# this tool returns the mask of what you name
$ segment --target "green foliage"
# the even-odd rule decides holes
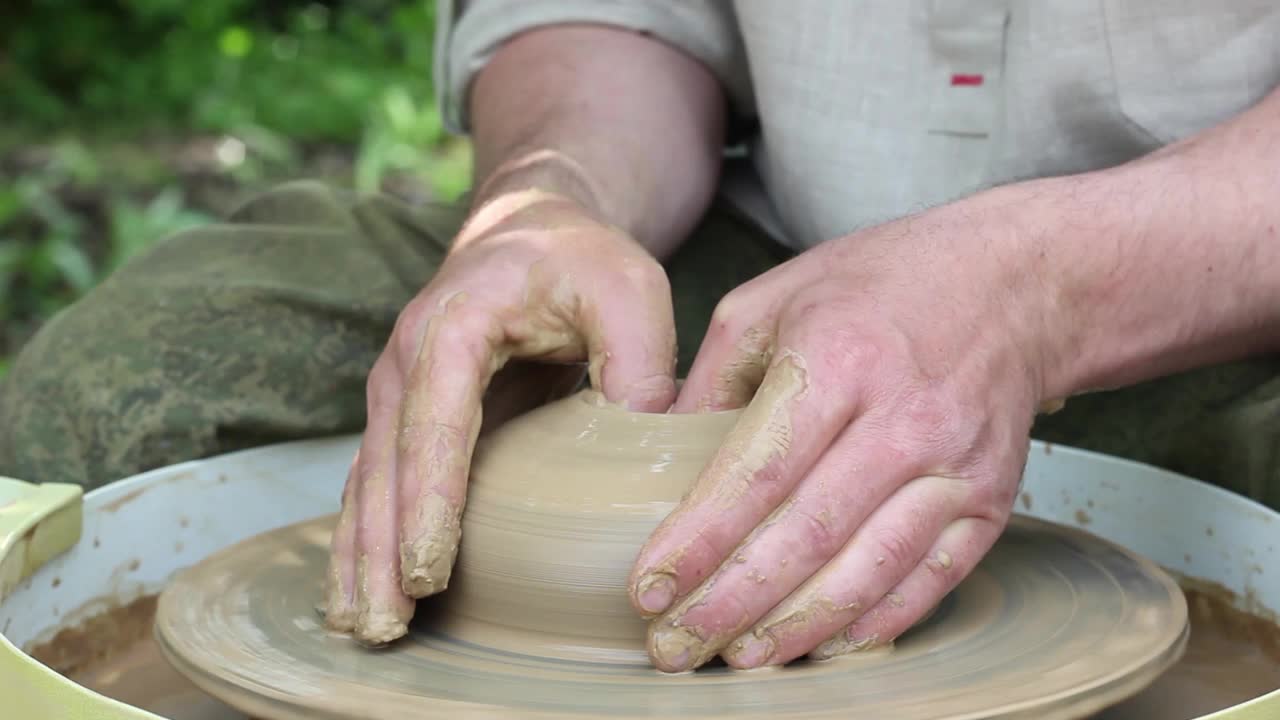
[[[18,0],[6,4],[0,29],[0,376],[10,355],[37,326],[142,249],[184,227],[210,220],[244,194],[284,178],[315,176],[364,191],[408,188],[416,198],[454,199],[470,185],[470,156],[466,143],[446,135],[431,92],[435,4],[429,0],[350,0],[258,2],[241,0]]]
[[[360,143],[355,170],[355,186],[359,191],[368,192],[375,190],[387,172],[402,171],[416,175],[428,184],[436,196],[452,200],[464,193],[470,183],[470,154],[464,143],[440,144],[445,134],[439,110],[432,103],[415,99],[404,87],[392,86],[387,89],[374,107]],[[421,147],[437,147],[438,151],[429,157],[420,152]]]
[[[50,157],[38,170],[21,175],[11,183],[0,184],[0,329],[0,347],[14,346],[39,323],[92,287],[122,262],[155,240],[210,219],[208,215],[184,207],[181,188],[166,184],[148,201],[143,204],[123,189],[102,182],[103,170],[97,159],[78,143],[68,142],[55,146]]]
[[[432,3],[378,0],[344,3],[259,3],[248,0],[113,0],[30,0],[0,32],[0,44],[9,55],[0,72],[1,101],[12,105],[4,114],[41,127],[76,127],[134,132],[142,122],[154,129],[180,128],[197,132],[233,132],[246,125],[260,126],[299,141],[348,141],[363,132],[369,108],[378,102],[387,88],[398,87],[419,99],[430,96],[434,12]]]

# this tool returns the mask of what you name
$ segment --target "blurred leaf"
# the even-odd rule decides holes
[[[270,162],[286,165],[293,165],[298,162],[297,149],[286,136],[264,126],[246,123],[242,125],[232,134],[243,142],[252,154],[257,155]]]
[[[301,24],[303,29],[314,32],[318,32],[326,29],[329,21],[329,11],[327,7],[318,3],[309,3],[305,10],[300,13]]]
[[[441,200],[451,202],[458,200],[472,186],[472,154],[468,144],[456,141],[434,157],[428,177],[434,191]]]
[[[30,176],[19,179],[16,189],[25,208],[52,230],[66,234],[74,234],[80,223],[76,216],[67,210],[59,199],[46,184],[47,179],[36,176]]]
[[[104,270],[108,273],[117,269],[127,260],[149,246],[185,229],[210,222],[212,218],[205,214],[190,210],[184,205],[182,193],[178,188],[170,186],[164,189],[145,206],[139,206],[131,201],[119,200],[110,205],[110,249]]]
[[[392,132],[403,137],[411,133],[414,127],[417,116],[417,109],[410,95],[404,87],[397,85],[387,89],[383,96],[382,105]]]
[[[59,142],[54,149],[57,165],[75,182],[82,184],[91,184],[96,182],[100,175],[101,169],[96,159],[79,140],[70,139]]]
[[[357,154],[354,177],[354,188],[361,193],[373,193],[379,188],[382,176],[390,166],[390,153],[395,141],[385,133],[376,132],[369,135],[361,145]]]
[[[38,289],[52,287],[58,278],[58,268],[53,258],[56,248],[62,241],[59,235],[55,233],[49,233],[36,246],[32,252],[25,257],[23,269],[30,284]]]
[[[0,303],[9,297],[9,290],[15,277],[22,266],[27,248],[18,240],[7,237],[0,237]],[[4,319],[4,313],[0,311],[0,320]]]
[[[5,184],[0,186],[0,227],[12,221],[23,207],[21,199],[15,187]],[[0,257],[6,249],[4,245],[12,243],[16,246],[17,240],[7,240],[0,244]]]
[[[232,26],[223,30],[219,38],[219,48],[224,55],[235,58],[242,58],[248,55],[253,48],[253,36],[248,30],[239,26]]]
[[[95,274],[90,260],[81,248],[69,237],[63,236],[51,242],[48,248],[50,262],[59,272],[63,281],[78,294],[85,292],[95,284]]]

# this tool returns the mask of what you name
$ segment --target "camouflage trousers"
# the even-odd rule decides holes
[[[365,378],[391,332],[398,313],[435,272],[464,213],[459,205],[407,206],[385,196],[351,196],[313,182],[286,184],[258,196],[221,222],[165,238],[47,323],[18,356],[0,387],[0,474],[36,481],[72,482],[91,488],[156,467],[268,443],[361,431],[365,422]],[[1115,391],[1072,399],[1063,411],[1040,419],[1034,437],[1135,459],[1191,475],[1280,508],[1280,358],[1268,357],[1198,370]],[[674,294],[681,374],[687,372],[717,301],[728,291],[789,257],[789,253],[728,207],[716,205],[667,266]]]

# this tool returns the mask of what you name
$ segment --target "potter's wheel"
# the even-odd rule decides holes
[[[1186,606],[1177,586],[1151,564],[1083,532],[1018,517],[977,570],[943,602],[931,618],[902,637],[893,650],[823,662],[803,662],[780,669],[744,672],[714,666],[686,675],[664,675],[651,668],[639,651],[590,653],[590,640],[512,632],[497,623],[464,618],[447,602],[422,603],[409,636],[390,648],[371,651],[323,628],[315,608],[322,594],[332,518],[320,518],[253,538],[224,550],[178,576],[160,599],[155,631],[167,659],[204,689],[254,716],[269,718],[519,718],[581,716],[880,718],[1035,718],[1043,720],[1084,717],[1141,689],[1176,660],[1186,643]]]

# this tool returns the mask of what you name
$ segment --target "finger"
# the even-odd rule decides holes
[[[399,417],[395,480],[399,493],[399,566],[403,594],[419,599],[446,589],[460,542],[461,517],[466,497],[466,480],[474,446],[482,421],[482,400],[487,384],[506,358],[494,350],[504,338],[492,312],[451,301],[429,321],[415,366],[411,369]]]
[[[755,530],[699,588],[679,602],[664,618],[696,633],[703,640],[702,655],[712,656],[738,638],[841,552],[860,525],[896,491],[896,507],[908,515],[898,521],[920,524],[919,518],[937,515],[951,517],[957,512],[949,492],[907,482],[919,474],[919,467],[909,459],[901,458],[880,428],[887,426],[875,416],[865,416],[851,424],[814,465],[790,497]],[[898,525],[896,534],[881,540],[897,552],[905,526]],[[892,571],[891,563],[877,568],[877,572]]]
[[[395,409],[399,401],[399,384],[385,379],[388,364],[381,359],[371,373],[368,393],[368,422],[358,464],[359,486],[356,491],[358,518],[356,533],[356,589],[355,598],[357,617],[354,635],[363,642],[376,645],[392,641],[405,633],[414,608],[413,601],[401,591],[399,564],[397,554],[399,526],[397,517],[398,501],[394,486],[395,470]]]
[[[700,412],[742,408],[748,404],[760,385],[775,353],[775,337],[779,313],[795,299],[794,287],[826,269],[822,259],[827,250],[820,246],[801,256],[796,257],[745,283],[721,299],[714,310],[699,350],[673,408],[674,412]]]
[[[745,407],[758,389],[771,362],[774,344],[773,319],[764,313],[764,308],[743,307],[749,301],[737,301],[732,294],[721,301],[713,313],[708,329],[672,410],[677,413],[715,411]]]
[[[922,621],[936,608],[938,603],[970,574],[998,539],[1003,523],[984,517],[964,517],[954,521],[945,528],[923,560],[905,577],[901,583],[860,617],[807,654],[810,658],[820,660],[891,645],[898,637]]]
[[[593,387],[600,389],[607,400],[638,412],[666,412],[676,398],[675,374],[677,350],[672,297],[668,279],[662,267],[648,257],[623,259],[623,269],[615,274],[587,274],[585,267],[581,276],[593,278],[590,301],[582,304],[577,324],[585,336],[589,361],[589,374]]]
[[[853,535],[847,544],[818,572],[774,608],[748,632],[732,643],[722,657],[732,666],[746,668],[784,663],[803,655],[863,614],[867,609],[885,597],[892,604],[906,601],[888,593],[918,564],[952,518],[961,501],[954,480],[937,477],[921,477],[906,484],[879,506]],[[933,599],[913,598],[914,602],[929,602]]]
[[[360,454],[358,449],[350,466],[342,494],[339,515],[330,542],[329,568],[326,578],[326,596],[322,611],[327,628],[340,632],[348,632],[355,628],[356,621],[355,592],[356,569],[356,550],[355,546],[358,509],[356,499],[356,490],[359,476],[357,471]]]
[[[665,612],[676,598],[690,592],[730,555],[734,548],[784,500],[853,413],[856,400],[851,393],[844,395],[817,392],[818,387],[840,387],[831,368],[818,365],[813,373],[799,353],[788,350],[776,357],[761,387],[681,504],[661,523],[642,550],[632,574],[631,601],[641,613],[653,615]],[[694,629],[677,627],[666,617],[650,631],[651,654],[656,665],[675,672],[698,663],[703,639]]]

